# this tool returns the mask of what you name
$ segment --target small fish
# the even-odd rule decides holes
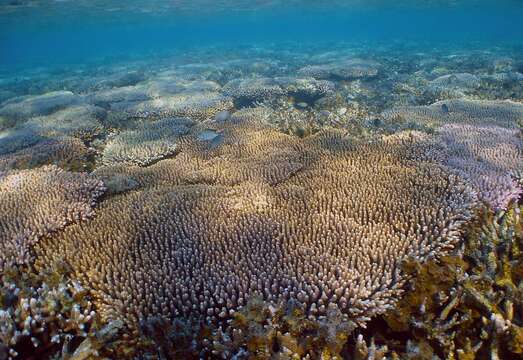
[[[299,108],[303,108],[301,109],[307,108],[308,104],[304,102],[299,102],[301,103],[297,103],[296,106]]]
[[[447,105],[446,104],[442,104],[441,107],[441,109],[444,114],[448,114],[449,113],[449,109]]]

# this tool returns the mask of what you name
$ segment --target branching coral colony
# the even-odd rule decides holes
[[[202,355],[197,344],[205,344],[210,352],[204,356],[221,358],[342,359],[443,359],[520,358],[523,353],[522,291],[523,273],[523,205],[514,203],[505,211],[494,212],[486,208],[482,209],[467,233],[464,246],[459,253],[421,264],[416,261],[406,261],[403,269],[414,277],[407,285],[407,292],[394,310],[372,320],[365,329],[357,329],[353,323],[344,321],[336,310],[329,311],[320,319],[309,319],[294,301],[274,305],[255,297],[234,315],[225,331],[205,326],[195,318],[191,320],[152,318],[140,324],[140,337],[129,337],[122,322],[112,321],[103,327],[94,309],[88,292],[68,276],[70,270],[63,262],[51,272],[35,274],[34,270],[11,268],[3,273],[0,297],[0,323],[1,335],[0,358],[51,358],[78,359],[111,357],[132,358],[140,354],[146,358],[197,358]]]
[[[111,82],[101,73],[102,83],[78,84],[77,94],[67,91],[10,98],[0,105],[0,360],[13,359],[426,359],[515,359],[523,357],[523,214],[521,172],[523,168],[522,106],[517,84],[500,87],[519,72],[483,74],[446,59],[447,70],[419,63],[411,77],[384,56],[374,61],[333,52],[292,65],[298,77],[278,62],[229,61],[168,66],[149,73]],[[485,89],[486,76],[496,90]]]
[[[54,356],[73,359],[110,357],[195,358],[202,357],[233,358],[442,358],[521,356],[521,301],[522,259],[520,254],[523,238],[521,207],[513,197],[506,210],[481,210],[471,189],[437,163],[442,159],[428,135],[415,132],[401,132],[370,143],[350,138],[337,131],[325,131],[304,139],[284,135],[242,113],[228,121],[205,127],[222,136],[218,144],[202,144],[198,125],[180,145],[182,157],[164,160],[147,168],[125,168],[139,188],[102,201],[94,218],[79,217],[63,230],[32,241],[37,270],[6,267],[3,277],[1,329],[3,358],[24,358]],[[65,174],[51,167],[52,174],[83,180],[86,189],[74,194],[91,206],[104,188],[92,178]],[[353,249],[357,229],[381,251],[379,257],[365,242]],[[13,180],[20,173],[6,173],[3,178],[5,184],[25,184]],[[122,175],[120,166],[102,168],[106,174]],[[464,248],[450,251],[465,233]],[[58,265],[60,269],[50,279],[48,273]],[[339,267],[345,258],[349,271]],[[325,182],[331,184],[329,191],[321,186]],[[235,267],[238,261],[245,261],[241,269]],[[234,172],[227,159],[234,159]],[[407,293],[398,304],[406,285]]]

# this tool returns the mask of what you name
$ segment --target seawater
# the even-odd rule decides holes
[[[51,66],[61,64],[79,64],[103,58],[126,57],[142,57],[194,48],[250,45],[261,46],[265,44],[294,42],[303,46],[344,41],[399,43],[422,41],[429,47],[434,43],[450,46],[478,42],[492,46],[503,44],[520,44],[523,33],[521,22],[523,11],[520,1],[406,1],[373,1],[369,2],[357,1],[298,1],[278,3],[274,1],[238,1],[226,2],[184,1],[124,2],[22,1],[2,1],[2,11],[0,15],[0,67],[6,70],[24,67]]]
[[[523,3],[518,0],[344,1],[252,0],[0,0],[0,359],[177,359],[514,359],[521,358],[523,330]]]

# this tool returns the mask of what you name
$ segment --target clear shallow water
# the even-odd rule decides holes
[[[476,351],[479,357],[513,358],[520,347],[523,318],[510,299],[523,299],[521,273],[523,174],[523,14],[521,2],[451,1],[284,1],[0,1],[0,276],[16,268],[32,273],[30,311],[18,295],[26,280],[1,277],[0,358],[43,358],[75,351],[88,332],[96,335],[91,310],[109,327],[120,317],[132,332],[131,340],[108,345],[108,358],[143,352],[146,359],[166,350],[165,358],[247,358],[260,353],[316,359],[328,349],[345,359],[372,357],[374,344],[390,358],[419,358],[419,348],[452,359]],[[408,279],[402,260],[422,262],[445,255],[457,255],[457,267],[447,268],[446,259],[432,275],[449,274],[452,283],[427,295],[404,298],[401,290]],[[42,317],[57,313],[53,296],[69,296],[79,291],[86,297],[57,310],[62,317]],[[414,323],[437,333],[438,342],[427,343]],[[391,309],[400,309],[396,326],[380,316]],[[303,329],[286,340],[273,334],[297,327]],[[47,281],[47,272],[64,277],[65,285]],[[151,349],[139,348],[135,335],[155,344]],[[513,285],[505,285],[508,268],[513,267]],[[486,296],[469,304],[469,294]],[[260,320],[269,335],[259,337]],[[45,282],[61,288],[50,293]],[[251,336],[262,346],[253,351]],[[425,304],[428,297],[437,299],[437,305]],[[87,317],[76,316],[78,306]],[[485,332],[497,341],[485,341]],[[79,290],[76,280],[88,291]]]
[[[347,1],[347,2],[296,1],[281,3],[265,1],[222,1],[218,2],[198,1],[111,2],[27,1],[2,1],[0,17],[0,68],[8,69],[85,62],[106,57],[125,56],[146,56],[152,53],[178,52],[188,48],[200,48],[221,45],[260,45],[268,43],[297,42],[303,45],[345,41],[378,41],[382,42],[419,40],[451,46],[462,43],[481,42],[488,44],[520,43],[523,36],[523,7],[519,1],[485,2],[478,1],[424,2],[422,7],[414,1],[400,3]]]

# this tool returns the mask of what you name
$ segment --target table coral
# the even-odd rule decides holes
[[[344,320],[363,325],[372,317],[392,307],[400,296],[405,279],[401,270],[401,261],[409,257],[423,259],[444,254],[458,242],[463,225],[471,216],[477,201],[465,183],[425,157],[417,158],[418,151],[407,150],[418,145],[415,137],[386,142],[355,141],[336,131],[320,133],[304,140],[279,133],[266,126],[232,119],[234,126],[222,124],[223,140],[216,148],[189,141],[180,151],[189,158],[200,157],[191,167],[177,166],[173,160],[165,160],[170,166],[153,165],[157,169],[147,169],[151,184],[133,176],[141,185],[140,189],[109,198],[100,205],[96,218],[69,226],[61,232],[38,243],[35,247],[38,268],[44,268],[62,258],[72,266],[76,278],[91,287],[97,308],[104,319],[124,318],[135,326],[150,317],[161,316],[168,318],[194,316],[210,323],[224,323],[256,295],[271,303],[293,300],[307,316],[322,317],[337,308]],[[258,154],[275,156],[282,164],[275,167],[268,161],[257,161]],[[178,180],[173,184],[166,180],[169,176]],[[300,167],[289,166],[296,161]]]
[[[97,198],[104,192],[104,186],[100,181],[87,174],[66,172],[55,166],[45,166],[37,169],[29,170],[0,172],[0,269],[18,263],[25,263],[31,258],[30,247],[44,236],[63,228],[68,224],[86,219],[93,214],[93,207]]]
[[[59,137],[61,138],[41,141],[34,145],[12,153],[0,155],[0,171],[20,169],[28,169],[46,165],[54,164],[66,170],[85,170],[94,154],[92,149],[86,147],[82,141],[76,138],[64,137]]]
[[[450,100],[440,101],[428,106],[415,106],[397,107],[383,112],[380,117],[384,121],[386,125],[394,126],[394,125],[411,123],[419,125],[425,125],[436,128],[445,124],[459,123],[482,126],[487,125],[495,125],[512,129],[517,129],[523,121],[523,105],[516,102],[510,101],[468,100],[456,99]]]
[[[179,118],[167,118],[155,122],[145,123],[134,129],[125,130],[111,138],[111,139],[104,148],[102,162],[105,164],[126,164],[146,166],[167,156],[172,155],[178,150],[178,143],[181,136],[187,134],[193,124],[190,120]]]
[[[523,191],[523,187],[517,182],[513,175],[517,171],[523,169],[523,139],[518,137],[519,131],[493,126],[475,126],[456,124],[450,124],[439,128],[439,138],[447,148],[447,158],[443,161],[446,165],[471,182],[477,190],[480,198],[495,209],[504,208],[511,202],[519,197]]]

